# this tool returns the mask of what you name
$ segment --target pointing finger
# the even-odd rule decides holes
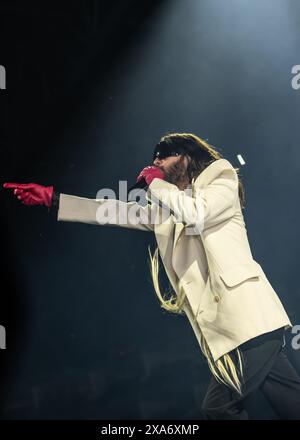
[[[17,188],[21,188],[26,189],[30,187],[30,184],[13,183],[9,182],[10,183],[4,183],[3,186],[5,188],[13,188],[11,189]]]

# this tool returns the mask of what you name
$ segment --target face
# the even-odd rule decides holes
[[[180,184],[185,181],[186,181],[187,177],[187,173],[186,172],[188,164],[188,160],[186,156],[182,155],[177,156],[170,156],[163,159],[157,158],[154,160],[153,164],[162,170],[166,176],[165,180],[176,185]]]

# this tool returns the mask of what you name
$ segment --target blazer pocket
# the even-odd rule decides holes
[[[261,275],[261,269],[259,265],[254,261],[249,263],[234,266],[233,268],[224,272],[219,275],[225,284],[225,285],[229,287],[233,287],[249,279],[256,279],[258,280]]]

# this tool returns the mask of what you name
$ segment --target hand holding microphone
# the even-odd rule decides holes
[[[163,180],[165,179],[165,176],[162,170],[156,166],[146,166],[141,172],[137,178],[137,182],[141,182],[143,178],[145,182],[145,186],[149,186],[154,178],[159,178]]]
[[[12,183],[4,183],[3,186],[5,188],[9,188],[14,189],[14,195],[24,204],[28,206],[37,205],[43,205],[51,209],[52,204],[53,186],[45,186],[34,183],[23,184],[19,183]]]
[[[159,178],[163,180],[165,179],[165,176],[162,170],[156,166],[146,166],[141,172],[137,178],[136,182],[128,191],[128,197],[132,190],[135,190],[144,189],[151,184],[152,180],[155,178]]]

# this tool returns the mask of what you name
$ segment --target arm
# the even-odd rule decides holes
[[[14,189],[14,194],[23,204],[31,206],[34,205],[42,205],[47,206],[49,212],[52,207],[58,208],[57,220],[60,221],[80,222],[101,225],[105,224],[137,229],[145,231],[153,231],[154,227],[153,222],[158,219],[156,206],[148,205],[144,207],[135,202],[124,202],[112,199],[91,199],[63,194],[53,190],[53,186],[49,187],[33,183],[26,184],[14,183],[5,183],[3,187]]]
[[[152,202],[161,204],[172,213],[177,221],[182,222],[187,226],[200,226],[202,230],[223,222],[233,216],[237,208],[238,192],[238,177],[236,171],[227,160],[223,159],[215,162],[205,169],[208,184],[200,188],[199,184],[196,179],[194,186],[194,194],[179,190],[177,186],[169,183],[157,178],[153,180],[148,189],[150,196],[147,196]]]
[[[53,199],[54,205],[59,206],[58,217],[58,221],[67,221],[80,222],[94,224],[119,226],[147,231],[154,231],[154,224],[160,224],[168,219],[169,214],[162,209],[160,209],[158,205],[149,203],[145,206],[142,206],[136,202],[125,202],[113,199],[91,199],[63,194],[58,195],[54,194]],[[157,166],[146,166],[138,176],[137,181],[143,178],[149,185],[154,177],[164,178],[164,174]]]
[[[91,199],[60,193],[58,203],[59,204],[57,220],[60,221],[79,222],[98,225],[106,225],[117,226],[147,231],[153,231],[154,227],[153,222],[156,210],[149,204],[146,206],[142,206],[135,202],[125,202],[113,199]]]

